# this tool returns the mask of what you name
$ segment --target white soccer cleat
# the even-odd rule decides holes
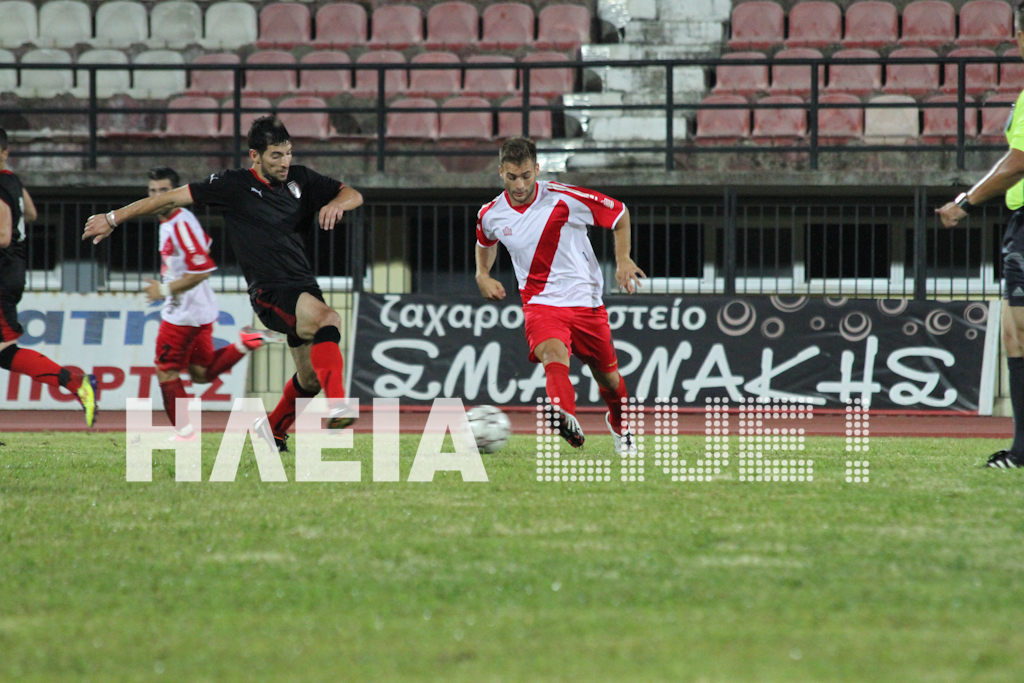
[[[610,424],[609,413],[606,413],[605,418],[606,425],[613,438],[615,453],[621,456],[634,456],[638,454],[635,436],[626,427],[621,435],[616,433]]]

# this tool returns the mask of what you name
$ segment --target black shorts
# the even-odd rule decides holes
[[[23,328],[18,320],[17,306],[22,297],[24,289],[26,269],[26,264],[24,260],[19,258],[0,258],[0,342],[6,342],[16,340],[23,332]]]
[[[1024,209],[1019,209],[1012,214],[1007,224],[1003,239],[1002,253],[1003,257],[1003,279],[1004,283],[1003,298],[1007,299],[1010,306],[1024,306]]]
[[[296,305],[301,294],[308,293],[320,301],[326,303],[319,286],[314,283],[309,285],[256,287],[250,290],[250,300],[252,308],[260,320],[267,328],[287,335],[287,342],[290,347],[298,347],[310,341],[301,339],[296,333]]]

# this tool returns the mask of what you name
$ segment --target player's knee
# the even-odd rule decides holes
[[[0,350],[0,367],[6,370],[10,370],[13,362],[13,359],[18,350],[18,345],[13,343]]]

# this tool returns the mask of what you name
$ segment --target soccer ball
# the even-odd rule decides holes
[[[493,453],[505,446],[511,433],[511,426],[509,418],[499,409],[492,405],[478,405],[467,411],[467,417],[470,428],[480,451],[486,453]]]

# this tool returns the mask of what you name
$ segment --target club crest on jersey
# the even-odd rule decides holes
[[[505,226],[502,230],[503,235],[508,236],[512,235],[513,231],[511,227]]]
[[[287,183],[287,187],[293,196],[297,199],[301,197],[301,190],[295,181],[290,181]]]

